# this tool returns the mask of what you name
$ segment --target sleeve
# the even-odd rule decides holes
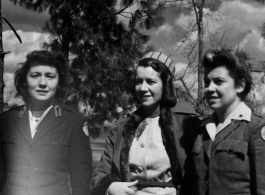
[[[84,122],[85,124],[85,119],[80,120],[80,118],[75,120],[72,119],[71,121],[77,121],[76,123],[72,123],[72,127],[70,128],[73,128],[71,137],[70,146],[70,151],[69,155],[70,161],[70,174],[72,190],[72,195],[88,195],[90,190],[92,173],[92,155],[90,143],[90,138],[87,132],[83,130]]]
[[[254,179],[251,179],[253,183],[252,184],[253,187],[256,195],[265,195],[265,121],[263,118],[263,125],[259,125],[259,127],[255,129],[254,130],[250,140],[251,148],[250,160],[251,162],[251,177]]]
[[[186,157],[184,165],[184,174],[180,189],[179,190],[179,195],[190,195],[192,194],[193,172],[193,167],[192,154],[191,154],[194,143],[197,136],[197,132],[199,127],[200,120],[198,116],[186,116],[183,121],[183,129],[184,133],[183,136],[180,141],[182,146],[184,147],[186,155]]]
[[[187,152],[187,153],[191,152],[191,150],[193,146],[195,140],[197,136],[197,131],[199,127],[199,125],[201,121],[198,116],[192,115],[190,116],[186,116],[183,120],[183,128],[184,134],[181,140],[181,144],[183,145]]]
[[[5,182],[4,168],[3,155],[3,150],[2,146],[3,134],[4,129],[3,128],[3,124],[4,118],[3,120],[3,115],[0,115],[0,192],[1,192],[4,186]]]
[[[111,183],[116,181],[120,181],[119,175],[118,177],[117,174],[113,174],[111,170],[112,170],[112,166],[114,150],[114,145],[116,141],[117,132],[119,128],[120,122],[116,122],[112,125],[111,130],[109,136],[108,136],[106,141],[104,150],[100,161],[98,165],[95,169],[93,173],[93,178],[92,182],[93,188],[91,192],[91,195],[105,195]]]

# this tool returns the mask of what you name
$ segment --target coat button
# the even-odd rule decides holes
[[[140,145],[142,148],[145,146],[144,142],[141,142]]]

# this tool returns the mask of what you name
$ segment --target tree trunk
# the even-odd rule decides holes
[[[203,17],[203,9],[205,5],[205,0],[201,0],[200,4],[198,8],[198,44],[198,80],[198,90],[197,92],[198,102],[202,103],[198,106],[201,107],[203,109],[202,101],[203,97],[203,67],[201,61],[202,61],[203,53]]]
[[[1,91],[0,100],[0,113],[3,112],[4,108],[4,97],[3,99],[4,93],[4,86],[5,88],[4,80],[4,76],[3,78],[4,72],[4,57],[3,50],[2,33],[2,20],[1,3],[2,3],[1,0],[0,1],[0,17],[1,15],[0,22],[0,93]]]

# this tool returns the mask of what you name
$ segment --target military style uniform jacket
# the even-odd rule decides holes
[[[17,107],[1,114],[0,117],[0,137],[1,143],[0,148],[1,182],[0,195],[69,195],[87,195],[90,189],[92,172],[92,155],[90,145],[90,137],[84,133],[83,126],[85,122],[85,118],[69,107],[60,105],[55,103],[53,109],[52,107],[37,128],[37,132],[32,140],[29,119],[29,112],[26,106]]]
[[[256,113],[251,113],[251,121],[241,120],[233,120],[231,124],[218,133],[213,143],[209,135],[206,130],[207,119],[200,125],[195,143],[192,151],[193,157],[194,172],[193,191],[193,195],[227,195],[231,194],[250,195],[265,195],[265,135],[262,139],[262,128],[264,133],[265,120],[262,116]]]
[[[126,137],[125,126],[130,118],[131,117],[119,120],[114,124],[111,132],[106,141],[105,148],[98,166],[94,171],[92,183],[93,183],[92,195],[105,195],[106,192],[111,183],[117,181],[128,181],[123,177],[124,173],[124,156],[125,155],[123,151],[124,147],[126,147],[127,142]],[[191,151],[192,147],[192,139],[194,141],[196,134],[193,135],[193,131],[197,122],[198,124],[198,118],[195,111],[193,109],[188,103],[184,102],[178,102],[176,106],[173,108],[171,110],[173,130],[172,139],[175,144],[168,143],[168,146],[172,148],[174,144],[176,148],[174,159],[180,167],[177,171],[181,175],[178,175],[178,181],[181,182],[185,176],[185,170],[184,168],[187,154]],[[172,158],[169,152],[169,158],[173,159]],[[186,191],[184,194],[189,195]],[[131,136],[134,137],[134,132]],[[190,188],[187,184],[187,188],[191,189]],[[175,167],[171,168],[175,170]]]

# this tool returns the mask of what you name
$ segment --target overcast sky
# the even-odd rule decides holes
[[[204,36],[205,45],[210,46],[209,35],[217,32],[217,39],[225,35],[225,41],[231,48],[235,48],[239,47],[247,50],[256,62],[264,60],[265,52],[265,43],[261,35],[261,28],[265,20],[265,7],[252,0],[215,0],[215,7],[212,9],[204,9],[204,24],[208,30]],[[25,60],[25,55],[32,50],[39,49],[41,43],[48,40],[48,36],[41,33],[41,28],[49,17],[48,13],[38,13],[26,10],[18,6],[13,5],[9,0],[2,0],[2,13],[17,30],[24,43],[20,44],[16,37],[3,20],[3,42],[5,51],[12,51],[5,58],[5,72],[4,76],[6,84],[5,93],[5,97],[7,100],[13,85],[13,73],[17,68],[17,64]],[[185,67],[187,63],[182,57],[183,47],[188,42],[183,42],[181,36],[187,29],[187,23],[195,18],[194,14],[189,12],[178,14],[175,13],[173,8],[168,5],[166,16],[166,22],[158,28],[147,32],[151,37],[151,43],[155,46],[156,50],[161,51],[170,56],[175,61],[177,69],[181,69]],[[196,32],[190,35],[191,40],[196,40]],[[211,21],[215,18],[215,22]]]

